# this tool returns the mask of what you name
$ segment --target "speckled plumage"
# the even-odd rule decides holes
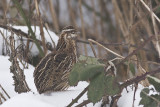
[[[64,28],[61,33],[59,38],[57,46],[55,51],[52,52],[43,58],[40,62],[35,69],[34,74],[34,81],[37,89],[39,93],[43,93],[49,91],[60,91],[64,90],[69,87],[68,82],[68,77],[73,65],[77,62],[76,47],[74,38],[77,36],[77,31],[71,26],[67,26],[69,27]]]

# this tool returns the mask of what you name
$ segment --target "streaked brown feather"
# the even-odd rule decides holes
[[[39,93],[43,93],[49,91],[59,91],[64,90],[69,86],[68,83],[68,77],[74,63],[76,63],[77,59],[76,52],[76,47],[75,42],[73,39],[69,39],[65,40],[65,36],[66,37],[72,32],[70,32],[66,30],[68,28],[65,28],[66,31],[62,31],[55,51],[49,54],[42,59],[35,69],[34,74],[34,81],[37,89]],[[73,27],[67,27],[70,29],[73,31],[74,31]]]

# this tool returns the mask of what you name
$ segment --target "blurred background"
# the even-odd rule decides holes
[[[143,73],[154,69],[160,66],[160,44],[159,46],[160,38],[160,31],[159,33],[160,23],[159,17],[160,15],[160,0],[17,0],[20,4],[29,22],[33,26],[41,26],[45,27],[59,35],[62,28],[66,26],[71,25],[78,29],[81,33],[77,41],[78,53],[79,55],[94,56],[90,45],[87,39],[93,39],[107,48],[125,57],[141,46],[145,42],[152,36],[155,37],[134,55],[123,65],[117,68],[119,77],[123,80],[131,76],[135,75],[139,75]],[[17,7],[12,0],[0,0],[0,25],[9,25],[16,26],[14,25],[23,26],[27,26],[22,15]],[[98,58],[104,58],[110,60],[117,57],[112,54],[101,47],[94,44],[94,47],[96,51]],[[2,54],[6,55],[5,47]],[[39,60],[37,62],[33,64],[35,67]],[[40,60],[42,58],[38,56]]]

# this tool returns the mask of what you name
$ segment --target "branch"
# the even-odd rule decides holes
[[[9,95],[1,85],[0,83],[0,87],[5,94],[6,94],[9,99],[10,99],[10,96]]]
[[[77,102],[84,94],[88,89],[89,88],[89,84],[77,97],[73,100],[72,101],[68,106],[67,104],[67,107],[71,107],[73,104],[77,103]]]
[[[105,43],[101,41],[96,41],[99,43],[103,45],[108,47],[109,46],[119,47],[120,46],[129,46],[129,44],[125,43]],[[89,42],[85,40],[83,40],[77,39],[76,41],[80,43],[89,44]],[[132,44],[130,44],[130,47],[133,47],[137,48],[137,46]],[[146,51],[151,51],[149,50],[144,48],[141,50]],[[97,44],[93,43],[91,44],[95,45]]]
[[[149,12],[153,12],[152,11],[146,4],[143,0],[140,0],[141,2]],[[155,13],[152,13],[156,20],[160,23],[160,19],[158,17]]]
[[[137,84],[141,81],[145,79],[146,79],[147,75],[153,75],[157,73],[160,73],[160,66],[158,69],[153,71],[147,72],[146,73],[141,75],[142,76],[138,76],[129,80],[128,80],[122,84],[120,86],[121,90],[122,89],[130,85],[135,83],[136,84]]]
[[[0,24],[1,29],[2,28],[13,32],[17,35],[19,35],[20,33],[21,36],[26,38],[33,42],[35,42],[35,40],[31,38],[28,34],[19,29],[16,29],[10,26],[2,25]],[[42,45],[42,41],[37,39],[36,40],[40,43],[38,44]],[[54,50],[48,47],[47,48],[48,50],[52,51]],[[46,44],[47,46],[47,43]]]
[[[91,102],[88,100],[86,100],[84,101],[78,105],[74,107],[83,107]]]
[[[116,65],[118,65],[124,63],[126,60],[134,55],[140,50],[147,44],[154,38],[156,37],[154,36],[149,37],[146,41],[145,41],[136,49],[126,57],[121,61]]]

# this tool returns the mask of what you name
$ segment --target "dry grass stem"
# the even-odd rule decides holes
[[[39,6],[37,0],[34,0],[35,2],[36,11],[39,19],[40,33],[43,47],[44,51],[44,54],[47,54],[47,50],[46,46],[44,33],[43,28],[43,24],[40,11],[39,10]]]
[[[124,58],[124,57],[120,55],[109,49],[97,42],[91,39],[88,39],[88,41],[92,42],[103,48],[109,52],[117,56],[117,57]]]
[[[157,27],[155,20],[154,13],[155,12],[151,11],[151,15],[153,26],[154,31],[156,40],[155,46],[157,50],[159,57],[160,59],[160,47],[158,39],[159,34],[158,36],[158,32]]]
[[[82,35],[84,40],[86,40],[85,28],[84,27],[84,22],[82,8],[82,0],[79,0],[79,5],[80,15],[81,23]],[[86,44],[84,44],[85,55],[87,56],[88,55],[87,48]]]
[[[152,11],[148,6],[143,0],[140,0],[141,2],[149,12],[151,12],[157,21],[160,23],[160,20],[157,15],[153,12]]]
[[[55,50],[56,46],[56,45],[49,32],[48,31],[49,28],[47,24],[45,22],[45,28],[51,40]]]
[[[48,0],[49,5],[51,13],[52,19],[56,32],[59,32],[59,26],[56,13],[54,7],[52,0]]]
[[[92,43],[92,42],[89,41],[92,51],[95,57],[97,58],[96,52]]]

